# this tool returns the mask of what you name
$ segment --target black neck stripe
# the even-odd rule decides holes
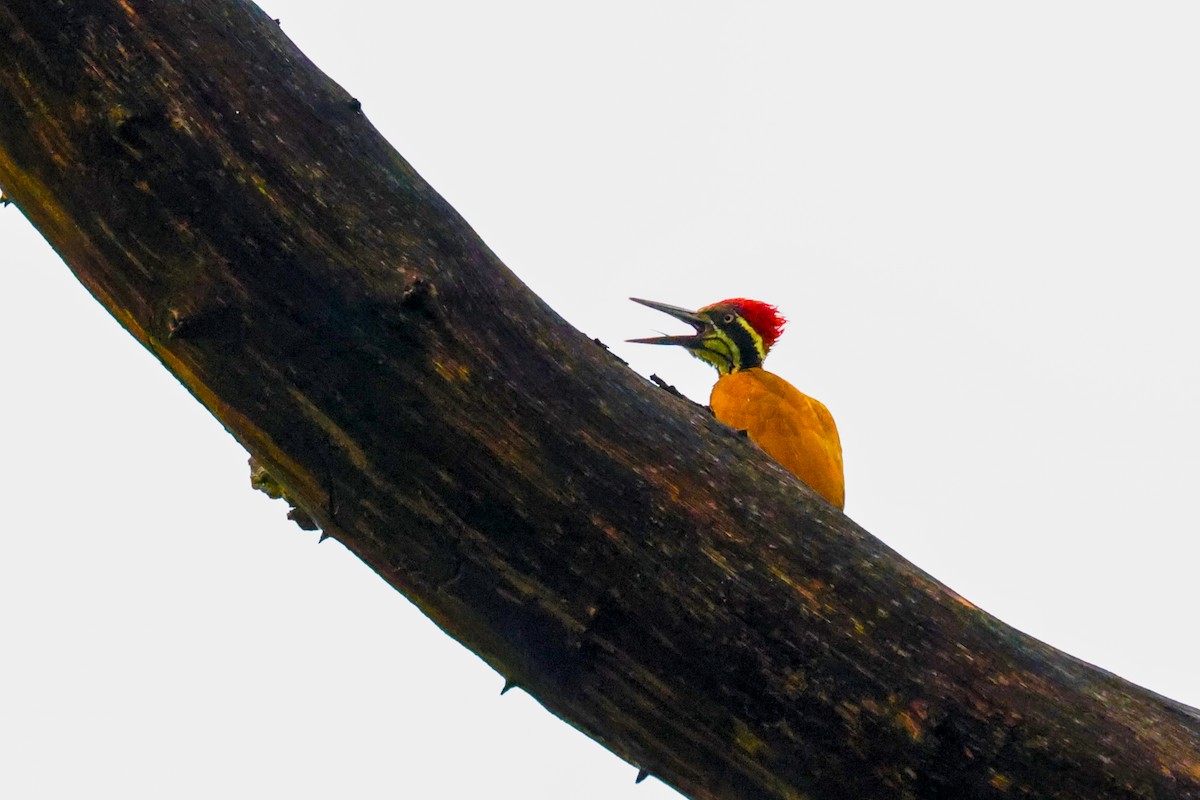
[[[736,347],[737,363],[734,369],[744,369],[761,366],[761,358],[759,350],[752,334],[743,323],[741,319],[735,318],[734,322],[720,325],[722,331],[726,334]]]

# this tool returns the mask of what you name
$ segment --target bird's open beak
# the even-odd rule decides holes
[[[632,301],[663,312],[692,326],[696,332],[692,335],[661,336],[626,340],[633,343],[640,343],[666,345],[679,345],[687,347],[699,347],[704,339],[704,335],[711,327],[711,323],[706,319],[695,312],[682,308],[659,302],[636,298],[630,298]]]

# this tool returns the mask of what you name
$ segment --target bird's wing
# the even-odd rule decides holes
[[[841,444],[832,415],[822,403],[804,394],[780,377],[755,367],[723,376],[714,387],[711,403],[716,418],[732,427],[746,431],[751,439],[782,465],[839,508],[844,505],[844,484]]]

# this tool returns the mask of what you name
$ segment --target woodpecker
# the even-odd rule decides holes
[[[744,298],[730,298],[693,311],[654,301],[631,297],[633,301],[668,314],[694,327],[695,334],[631,339],[635,343],[683,346],[693,356],[716,368],[719,377],[711,392],[710,405],[717,419],[738,430],[744,430],[752,441],[837,508],[844,508],[844,483],[842,453],[838,432],[832,416],[822,403],[804,394],[782,378],[762,368],[762,362],[782,332],[786,321],[774,305]]]

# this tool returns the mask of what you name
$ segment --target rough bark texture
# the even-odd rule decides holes
[[[256,6],[236,0],[0,0],[0,184],[103,305],[210,409],[318,523],[457,638],[558,715],[693,798],[1103,798],[1200,797],[1200,715],[1047,647],[991,618],[890,551],[700,409],[648,384],[535,298],[371,126],[353,99],[314,68]]]

